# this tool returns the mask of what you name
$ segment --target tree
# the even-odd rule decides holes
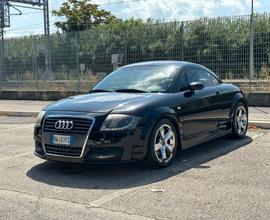
[[[108,24],[112,23],[116,21],[116,17],[106,10],[100,9],[98,5],[92,3],[88,0],[67,0],[67,2],[64,2],[61,7],[57,10],[53,10],[52,13],[55,16],[61,17],[65,17],[67,21],[55,22],[56,27],[60,28],[65,32],[76,31],[80,31],[98,26],[104,24]]]

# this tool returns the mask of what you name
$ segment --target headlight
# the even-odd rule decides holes
[[[41,126],[41,122],[44,116],[45,112],[46,111],[40,111],[40,113],[39,113],[37,118],[36,121],[35,125],[40,126]]]
[[[140,119],[139,117],[127,115],[119,114],[111,114],[107,116],[101,127],[101,131],[115,131],[130,130],[135,129]]]

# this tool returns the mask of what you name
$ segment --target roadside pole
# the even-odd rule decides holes
[[[251,85],[252,81],[254,78],[254,13],[253,4],[253,0],[251,0],[251,7],[250,24],[250,49],[249,66],[249,94],[251,91]]]
[[[180,34],[181,40],[180,38],[181,44],[181,59],[183,62],[184,58],[184,22],[181,22],[180,31],[181,32]]]
[[[79,33],[77,30],[75,33],[76,49],[76,64],[77,80],[77,91],[79,94],[80,90],[80,71],[79,56]]]

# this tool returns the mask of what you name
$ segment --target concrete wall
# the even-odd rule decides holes
[[[58,100],[62,98],[70,96],[77,95],[78,93],[74,91],[0,91],[0,99],[19,100],[40,100],[51,101]],[[249,93],[251,94],[246,94],[246,97],[250,106],[270,107],[270,93]]]
[[[248,93],[250,94],[246,94],[246,96],[249,106],[255,106],[266,107],[270,107],[270,93]]]
[[[0,91],[0,99],[19,100],[36,100],[53,101],[70,96],[77,95],[78,93],[74,91]]]

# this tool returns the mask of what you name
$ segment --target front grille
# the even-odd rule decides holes
[[[45,132],[64,133],[77,134],[87,134],[93,122],[91,119],[75,118],[62,117],[60,118],[48,118],[45,120],[44,129]],[[58,120],[73,121],[73,128],[69,130],[60,129],[56,129],[55,126],[55,125]]]
[[[45,148],[47,153],[51,154],[67,156],[71,156],[78,157],[80,156],[82,151],[82,147],[77,147],[65,146],[55,145],[51,145],[45,144]]]

